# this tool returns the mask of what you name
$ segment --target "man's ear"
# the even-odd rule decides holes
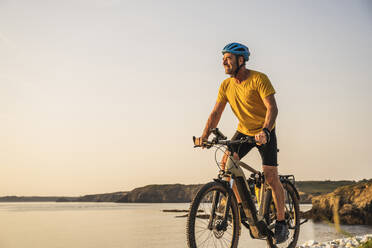
[[[239,56],[238,58],[238,62],[239,66],[243,65],[244,63],[244,57],[243,56]]]

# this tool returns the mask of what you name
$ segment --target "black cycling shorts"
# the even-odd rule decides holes
[[[241,159],[254,147],[257,147],[261,156],[263,165],[278,166],[277,161],[277,141],[275,132],[275,128],[271,131],[270,138],[270,142],[266,144],[258,146],[259,145],[249,143],[237,144],[232,146],[232,150],[238,154],[240,160]],[[234,135],[231,140],[237,140],[248,136],[237,131]]]

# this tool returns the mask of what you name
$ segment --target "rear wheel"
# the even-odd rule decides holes
[[[284,192],[285,196],[284,200],[285,206],[285,218],[287,225],[289,229],[289,236],[288,240],[283,243],[275,245],[272,237],[268,237],[267,241],[269,246],[275,248],[273,247],[282,248],[295,248],[298,240],[300,229],[299,201],[296,194],[295,190],[291,184],[287,183],[283,183]],[[270,211],[266,216],[266,220],[269,226],[270,225],[274,224],[276,219],[276,209],[272,197],[269,206]]]
[[[187,222],[187,228],[186,232],[188,245],[189,248],[213,247],[226,248],[236,248],[238,244],[240,223],[239,220],[238,206],[234,194],[231,195],[231,205],[229,209],[226,223],[223,222],[227,199],[229,195],[228,191],[222,184],[215,182],[210,182],[202,187],[196,195],[192,203],[191,204]]]

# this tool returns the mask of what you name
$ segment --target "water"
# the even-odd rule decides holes
[[[186,218],[174,218],[185,213],[163,213],[162,209],[188,209],[189,204],[127,204],[105,203],[0,203],[0,248],[25,248],[29,247],[46,248],[68,248],[72,247],[83,248],[163,248],[186,248],[185,232]],[[326,224],[316,224],[309,222],[301,226],[300,238],[298,244],[301,244],[307,240],[312,239],[323,241],[344,237]],[[247,231],[244,227],[239,243],[239,247],[266,247],[266,241],[251,240]],[[342,226],[342,229],[355,235],[360,235],[372,232],[372,227],[362,226]],[[300,205],[303,211],[309,209],[311,205]]]

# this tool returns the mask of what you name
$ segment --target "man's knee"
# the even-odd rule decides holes
[[[236,160],[240,160],[240,159],[237,153],[235,152],[234,151],[233,158]]]
[[[221,167],[224,171],[225,167],[225,166],[227,162],[228,158],[230,155],[231,154],[230,151],[226,151],[221,161]],[[235,160],[239,160],[239,157],[237,153],[235,152],[234,151],[233,157]]]

